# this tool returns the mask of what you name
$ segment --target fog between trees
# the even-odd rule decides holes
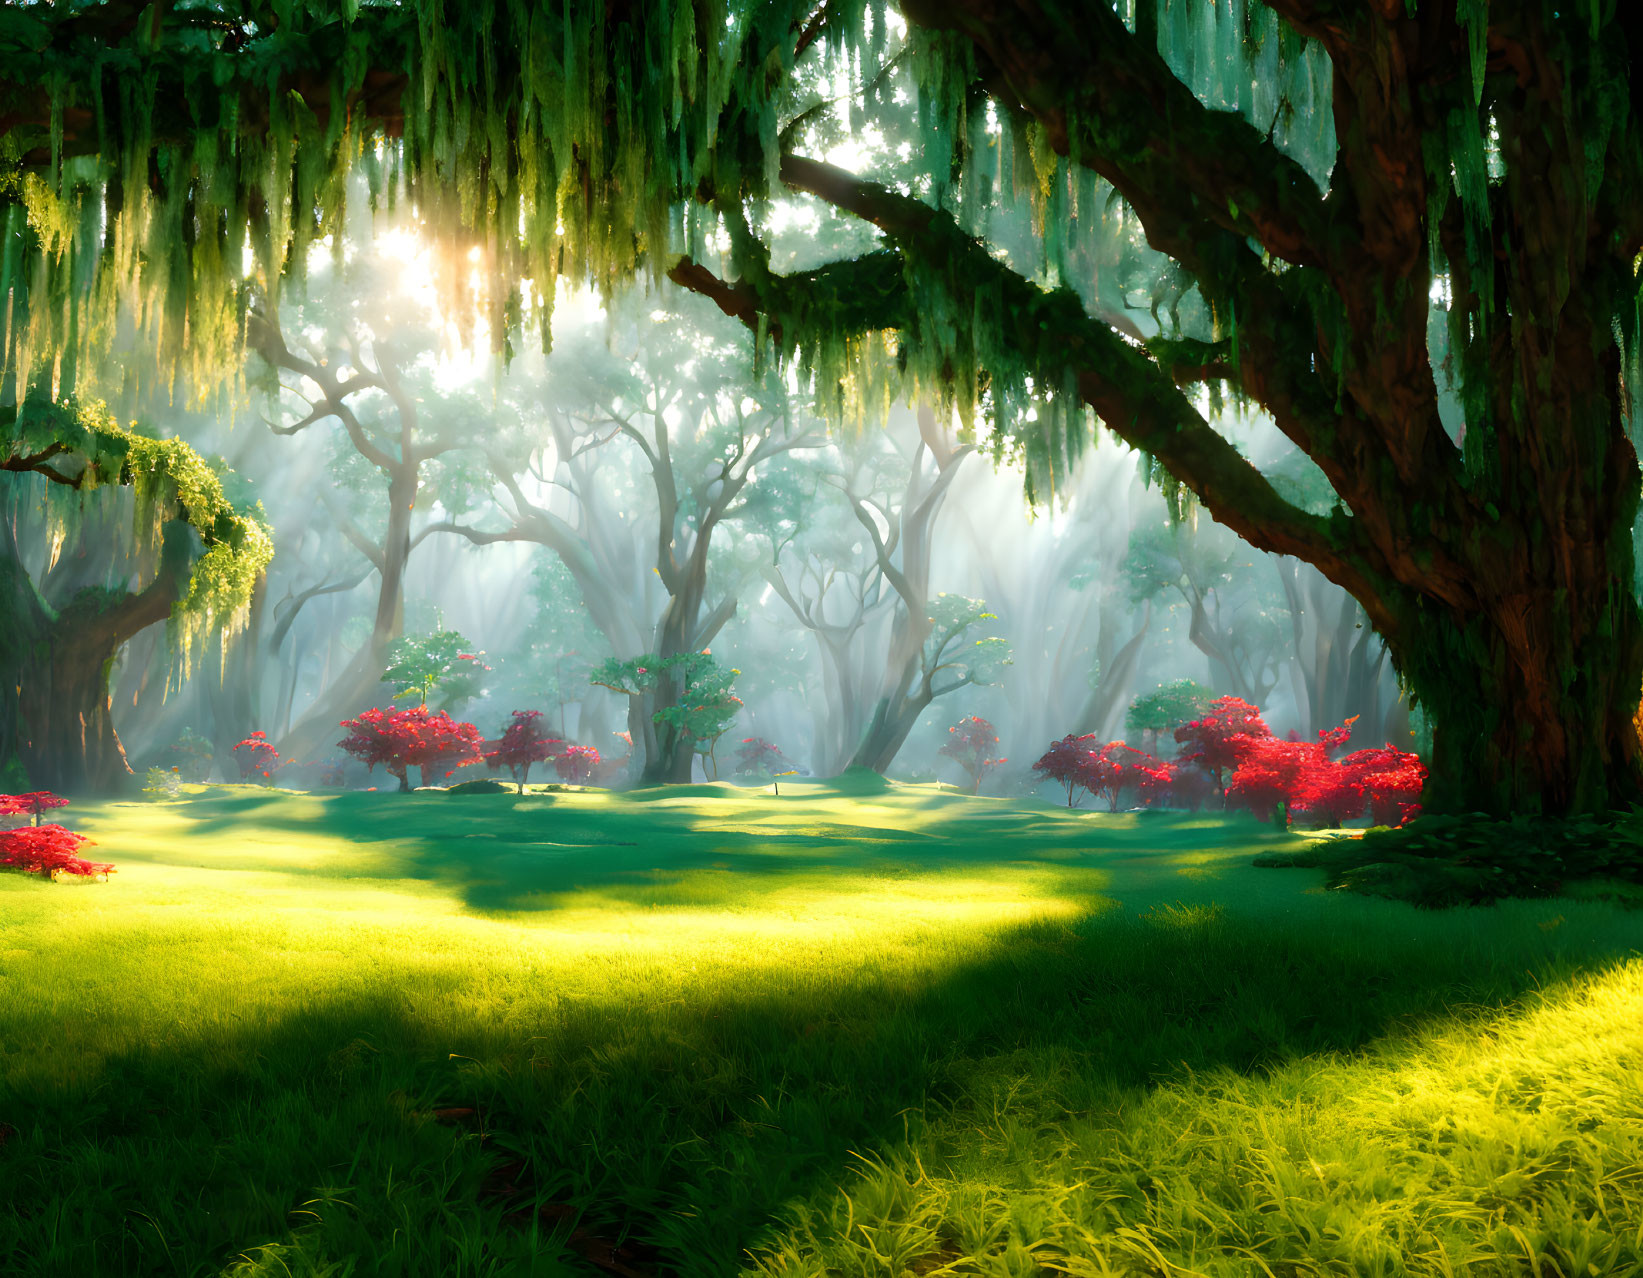
[[[925,406],[893,405],[882,423],[827,423],[775,368],[754,369],[743,330],[695,295],[635,286],[605,306],[583,294],[560,299],[551,354],[521,351],[504,370],[464,342],[435,288],[419,241],[361,218],[360,244],[312,263],[307,289],[252,321],[244,398],[214,412],[182,412],[153,395],[133,395],[129,408],[226,463],[225,482],[240,502],[262,502],[276,551],[244,629],[188,678],[157,624],[122,649],[112,685],[114,721],[133,766],[170,765],[185,731],[211,742],[219,775],[233,777],[232,744],[260,728],[298,763],[335,758],[336,722],[393,695],[378,679],[394,639],[457,629],[490,666],[474,698],[432,701],[497,737],[513,709],[541,709],[555,733],[619,756],[633,731],[640,774],[648,710],[587,681],[604,658],[705,649],[736,670],[741,711],[713,755],[672,776],[729,775],[735,745],[748,736],[773,741],[799,770],[829,776],[854,763],[904,778],[964,779],[938,752],[950,724],[971,713],[992,721],[1009,762],[989,788],[1030,787],[1030,766],[1051,739],[1076,731],[1120,738],[1131,699],[1182,677],[1259,703],[1276,730],[1308,734],[1360,714],[1359,743],[1411,743],[1408,715],[1383,650],[1356,604],[1307,565],[1253,551],[1200,511],[1178,519],[1133,452],[1109,440],[1087,450],[1053,492],[1029,504],[1020,467]],[[71,524],[58,547],[36,491],[12,481],[9,526],[48,595],[109,566],[121,546],[117,514]],[[1227,411],[1223,428],[1264,465],[1281,472],[1286,446],[1266,422]]]

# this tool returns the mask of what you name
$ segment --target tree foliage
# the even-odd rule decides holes
[[[941,746],[940,753],[958,763],[970,779],[971,794],[977,794],[986,776],[1008,761],[1004,757],[994,755],[999,746],[999,735],[990,722],[977,716],[966,716],[948,729],[949,739]]]
[[[500,739],[484,748],[484,759],[492,771],[507,768],[517,781],[519,794],[523,794],[532,764],[556,758],[565,752],[567,745],[562,739],[547,734],[541,725],[542,712],[515,710]]]
[[[491,669],[480,660],[484,654],[467,651],[472,646],[459,632],[441,629],[428,635],[404,637],[393,642],[387,652],[388,664],[381,681],[397,687],[394,701],[415,697],[418,705],[426,706],[437,690],[448,707],[477,696],[483,675]]]
[[[474,724],[454,720],[447,712],[430,712],[424,705],[404,710],[383,710],[375,707],[341,724],[349,733],[337,746],[372,770],[380,764],[399,781],[400,791],[410,790],[408,771],[413,766],[421,768],[425,786],[438,774],[448,777],[458,768],[482,761],[483,739]]]

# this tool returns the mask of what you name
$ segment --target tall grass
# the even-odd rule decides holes
[[[0,882],[0,1273],[24,1275],[543,1275],[596,1272],[588,1257],[641,1272],[681,1274],[1621,1274],[1643,1269],[1642,917],[1590,902],[1524,902],[1442,915],[1319,891],[1317,872],[1253,870],[1249,857],[1293,839],[1247,822],[1085,814],[907,788],[866,795],[798,785],[778,798],[707,786],[636,796],[296,795],[217,789],[179,803],[71,808],[121,871],[106,885]]]

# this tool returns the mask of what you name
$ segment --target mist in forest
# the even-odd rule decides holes
[[[970,781],[940,750],[959,720],[978,715],[996,729],[1000,759],[984,792],[1021,793],[1036,788],[1031,765],[1057,737],[1087,733],[1171,752],[1125,724],[1132,700],[1176,679],[1258,704],[1276,732],[1307,736],[1356,715],[1358,744],[1409,743],[1411,729],[1393,672],[1360,607],[1308,566],[1253,551],[1203,513],[1176,507],[1129,449],[1093,434],[1067,471],[1028,501],[1022,459],[933,405],[884,400],[846,415],[823,415],[789,372],[753,363],[746,331],[701,299],[672,289],[635,287],[607,302],[566,291],[556,301],[550,350],[477,351],[415,228],[377,226],[310,266],[306,285],[250,319],[244,386],[206,412],[138,377],[121,410],[213,457],[233,500],[261,504],[276,550],[243,629],[185,668],[161,623],[123,648],[112,681],[115,724],[134,770],[187,763],[198,774],[239,780],[233,746],[258,730],[281,751],[275,784],[312,785],[320,770],[341,768],[338,723],[403,691],[382,677],[403,644],[454,632],[467,666],[429,691],[427,703],[498,739],[515,711],[539,711],[549,733],[600,752],[599,784],[628,784],[658,751],[651,698],[614,690],[609,671],[660,653],[707,653],[732,679],[733,713],[660,779],[764,779],[772,769],[819,777],[867,766],[896,779]],[[96,522],[54,525],[36,492],[8,485],[8,525],[45,592],[120,572],[117,538]],[[1226,409],[1220,426],[1272,474],[1283,475],[1285,442],[1267,424]],[[346,784],[381,782],[350,761]]]

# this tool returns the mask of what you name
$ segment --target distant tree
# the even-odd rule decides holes
[[[795,775],[797,770],[777,746],[761,738],[756,737],[744,739],[737,753],[736,774],[743,777],[753,778],[772,784],[775,795],[780,796],[779,786],[781,778]]]
[[[1279,679],[1287,653],[1286,608],[1269,558],[1260,557],[1228,530],[1210,520],[1171,520],[1136,531],[1123,569],[1135,604],[1170,596],[1189,610],[1189,641],[1208,658],[1215,683],[1229,693],[1258,706],[1264,703]]]
[[[785,774],[793,769],[779,747],[761,737],[750,737],[742,740],[737,750],[734,765],[735,775],[746,777],[767,777]]]
[[[583,745],[570,745],[554,757],[555,770],[562,781],[574,784],[587,784],[600,766],[601,756],[595,747]]]
[[[1080,736],[1069,735],[1054,744],[1032,767],[1046,779],[1055,781],[1066,786],[1068,807],[1073,806],[1075,789],[1088,787],[1090,779],[1090,762],[1096,748],[1097,738],[1093,733]]]
[[[483,674],[491,669],[481,661],[483,654],[467,651],[472,646],[459,632],[439,629],[430,635],[401,637],[388,646],[381,682],[398,687],[394,700],[416,697],[418,705],[426,705],[437,690],[448,709],[478,695]]]
[[[1190,679],[1181,679],[1167,684],[1161,684],[1152,692],[1141,695],[1132,700],[1125,718],[1125,728],[1143,734],[1143,749],[1156,750],[1157,737],[1205,714],[1214,698],[1214,692]]]
[[[990,722],[977,716],[966,716],[948,729],[949,739],[940,749],[941,754],[955,760],[970,777],[972,794],[978,794],[984,778],[1008,760],[993,756],[999,745],[998,734]]]
[[[880,432],[851,444],[830,447],[815,458],[821,478],[810,478],[808,491],[793,491],[786,503],[766,501],[750,521],[768,540],[771,558],[762,570],[766,580],[818,644],[823,673],[822,745],[816,765],[823,773],[862,766],[884,773],[931,700],[962,685],[927,686],[928,661],[951,635],[936,636],[932,584],[932,557],[949,494],[974,446],[959,442],[926,403],[916,409],[916,439],[904,439],[899,432]],[[980,612],[966,624],[996,619]]]
[[[1151,755],[1135,749],[1120,741],[1112,741],[1090,752],[1084,764],[1081,784],[1095,796],[1106,795],[1110,810],[1116,813],[1121,793],[1127,789],[1151,791],[1167,785],[1170,778],[1169,770]]]
[[[278,768],[280,759],[278,750],[267,741],[264,731],[256,731],[233,747],[233,757],[239,769],[242,782],[259,779],[261,784],[271,784],[274,771]]]
[[[276,406],[269,427],[278,435],[296,435],[332,422],[333,483],[315,487],[338,534],[359,552],[379,578],[370,632],[350,662],[281,744],[291,753],[306,753],[341,711],[367,697],[389,661],[388,650],[404,626],[404,581],[410,557],[434,526],[463,511],[482,486],[481,462],[474,450],[477,423],[492,417],[480,399],[442,389],[433,371],[439,333],[424,307],[408,304],[387,274],[389,267],[373,253],[361,251],[326,285],[274,304],[265,298],[246,315],[245,343],[260,359],[257,378]]]
[[[824,437],[819,421],[791,411],[786,386],[772,368],[753,369],[738,330],[702,300],[680,293],[662,307],[654,296],[634,290],[612,299],[609,325],[577,332],[558,344],[538,380],[514,400],[515,430],[489,450],[495,504],[506,525],[492,530],[453,521],[441,526],[476,543],[531,541],[555,551],[575,580],[592,615],[615,654],[648,652],[664,659],[706,650],[736,610],[739,581],[722,581],[716,569],[717,530],[740,519],[759,472],[792,451],[816,447]],[[694,756],[679,734],[657,731],[683,695],[670,667],[651,661],[647,668],[657,675],[629,697],[629,728],[642,758],[641,779],[647,783],[689,780]],[[630,501],[611,501],[613,482],[632,492]]]
[[[998,619],[982,601],[944,592],[917,608],[899,608],[892,652],[903,651],[914,635],[922,638],[919,647],[887,667],[887,679],[851,766],[868,767],[881,773],[887,770],[925,709],[935,700],[968,686],[996,684],[1012,659],[1009,641],[989,631]],[[912,596],[902,593],[905,585],[896,587],[905,605]]]
[[[1200,767],[1213,779],[1216,794],[1224,800],[1228,778],[1241,761],[1247,740],[1271,737],[1271,732],[1255,707],[1237,697],[1221,697],[1212,703],[1207,714],[1176,729],[1175,738],[1180,745],[1177,758],[1179,763]]]
[[[483,739],[472,723],[459,723],[444,712],[433,713],[421,706],[405,710],[370,709],[341,724],[350,734],[337,744],[342,750],[372,769],[379,764],[398,780],[401,793],[409,790],[408,768],[415,766],[422,769],[424,786],[431,783],[431,773],[451,770],[481,760]]]
[[[492,771],[507,767],[518,783],[518,793],[523,794],[531,766],[556,757],[566,750],[566,743],[562,739],[547,734],[543,728],[541,711],[512,711],[512,720],[499,739],[484,751],[484,758]]]
[[[186,726],[181,735],[167,751],[182,779],[189,782],[198,783],[206,781],[210,775],[215,753],[210,741]]]
[[[589,681],[633,699],[644,699],[665,683],[674,690],[668,703],[651,712],[659,750],[665,757],[682,750],[712,759],[713,748],[734,720],[742,705],[731,689],[739,671],[722,667],[706,651],[664,657],[651,653],[626,662],[611,658],[594,670]]]

